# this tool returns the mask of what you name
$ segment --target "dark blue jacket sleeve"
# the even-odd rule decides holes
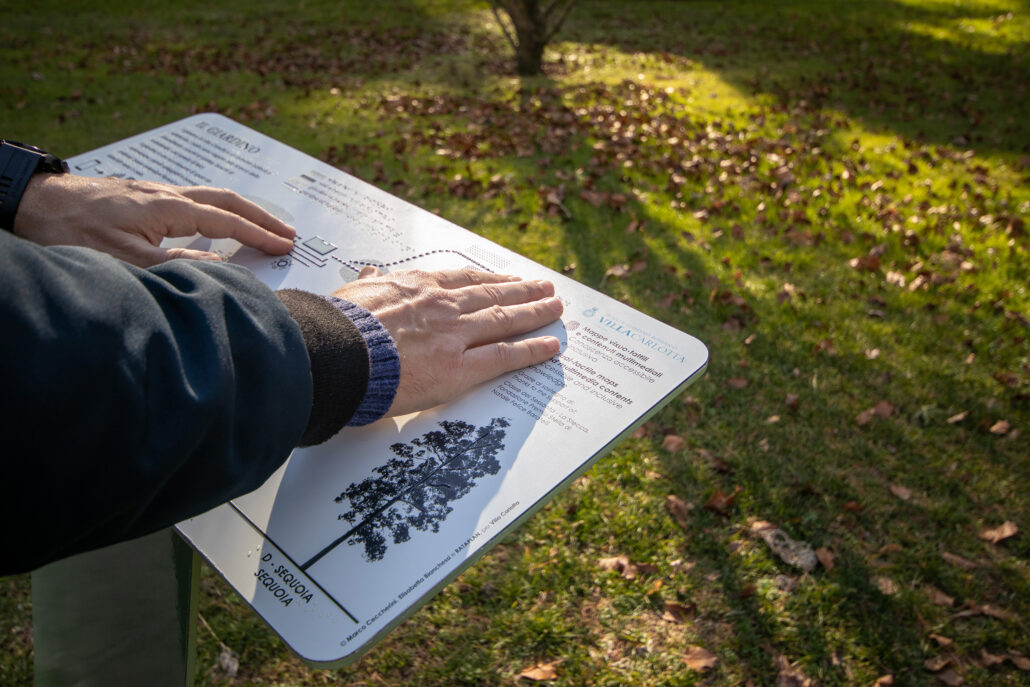
[[[0,555],[0,575],[28,570],[55,559],[155,531],[256,488],[285,460],[304,432],[312,406],[312,380],[302,332],[280,300],[245,269],[225,264],[173,261],[144,271],[87,248],[42,248],[0,231],[0,508],[7,533]]]

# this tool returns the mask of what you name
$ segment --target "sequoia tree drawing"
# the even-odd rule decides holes
[[[445,421],[438,423],[442,430],[432,430],[406,443],[395,443],[389,448],[395,455],[385,464],[375,469],[374,475],[351,485],[334,500],[338,503],[347,500],[352,508],[337,517],[353,526],[300,567],[306,570],[341,543],[364,546],[364,558],[370,562],[381,560],[388,548],[387,539],[397,544],[410,540],[412,530],[439,532],[439,525],[453,510],[451,503],[465,496],[476,486],[476,480],[486,475],[496,475],[501,466],[497,456],[504,447],[505,429],[510,424],[507,418],[493,418],[488,425],[478,426],[462,421]]]

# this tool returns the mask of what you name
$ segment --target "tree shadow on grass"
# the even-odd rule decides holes
[[[1030,117],[1028,40],[1023,18],[982,5],[900,2],[896,0],[876,0],[869,2],[818,2],[792,0],[774,3],[659,2],[633,6],[631,21],[625,3],[606,3],[572,13],[562,37],[568,40],[615,46],[624,51],[687,58],[711,69],[743,93],[772,95],[783,104],[804,100],[813,105],[838,108],[875,130],[895,132],[912,140],[973,147],[982,152],[1026,152],[1030,139]]]

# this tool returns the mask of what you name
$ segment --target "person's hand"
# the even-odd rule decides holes
[[[564,309],[560,300],[554,297],[553,283],[467,270],[433,272],[407,271],[381,276],[376,268],[365,268],[358,279],[337,290],[334,295],[357,304],[370,311],[391,334],[398,348],[401,370],[399,387],[388,417],[430,408],[453,399],[468,389],[503,373],[545,361],[559,353],[560,343],[554,336],[535,337],[512,342],[505,340],[537,329],[558,319]]]
[[[146,267],[174,258],[220,260],[216,253],[180,248],[161,248],[160,243],[164,237],[185,237],[198,233],[210,238],[229,238],[271,254],[284,254],[291,250],[295,230],[257,205],[228,190],[204,187],[178,187],[154,182],[88,177],[66,174],[38,174],[31,180],[20,202],[13,227],[14,234],[43,245],[73,245],[94,248],[141,267]]]

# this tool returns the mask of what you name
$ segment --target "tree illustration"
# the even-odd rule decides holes
[[[307,569],[345,540],[350,545],[364,545],[364,558],[371,562],[382,560],[388,547],[388,539],[397,544],[409,541],[412,530],[438,532],[440,523],[454,510],[450,504],[469,493],[480,477],[497,474],[501,466],[496,456],[504,448],[505,428],[509,426],[507,418],[493,418],[488,425],[478,426],[462,421],[444,421],[439,423],[441,429],[430,431],[406,443],[394,443],[390,448],[394,455],[387,463],[375,469],[373,476],[352,484],[333,500],[338,503],[348,502],[351,508],[337,517],[353,526],[300,567]]]

